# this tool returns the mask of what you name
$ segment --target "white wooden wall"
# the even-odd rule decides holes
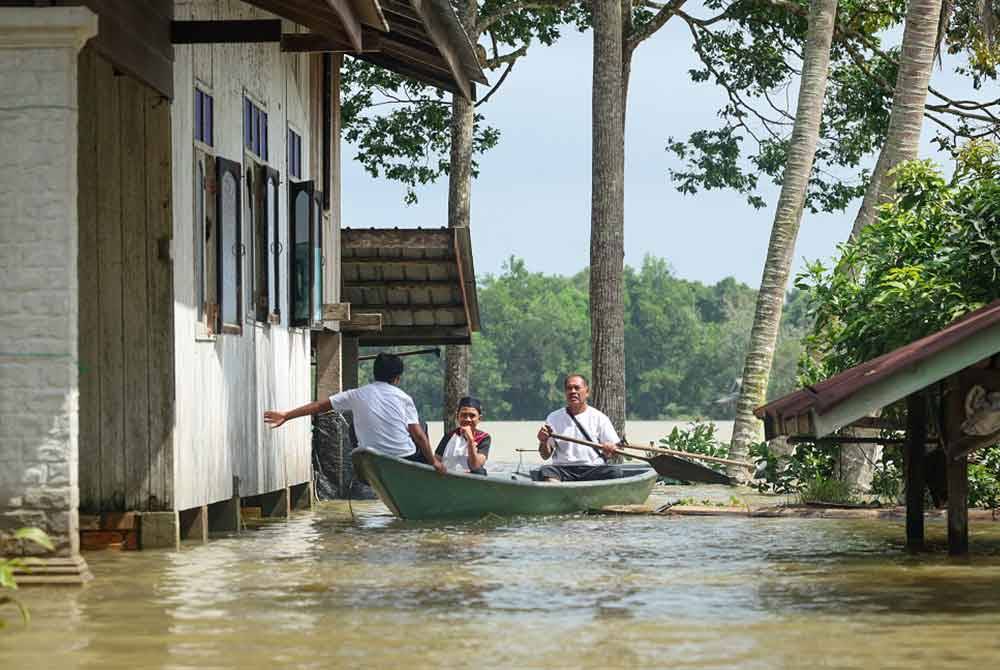
[[[290,122],[302,136],[304,158],[313,141],[308,117],[310,89],[308,56],[281,54],[277,44],[175,46],[173,118],[175,349],[176,362],[175,509],[186,509],[232,497],[234,475],[240,478],[240,496],[256,495],[311,479],[311,423],[301,418],[273,431],[262,423],[264,409],[284,409],[311,402],[310,331],[287,327],[287,260],[281,258],[282,325],[254,324],[250,293],[254,275],[249,252],[245,257],[243,270],[244,322],[242,335],[219,335],[213,340],[198,336],[194,275],[194,165],[193,92],[196,81],[209,89],[214,99],[215,155],[243,163],[242,106],[245,93],[264,104],[268,115],[269,164],[280,172],[281,245],[287,254],[287,195],[286,130]],[[274,18],[236,0],[177,0],[175,16],[179,20]],[[240,184],[244,203],[243,242],[248,250],[253,248],[252,227],[246,215],[246,185]],[[309,160],[303,159],[303,179],[311,179]],[[294,24],[285,24],[285,32],[295,31]]]

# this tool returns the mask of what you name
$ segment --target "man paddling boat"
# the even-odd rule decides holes
[[[307,404],[285,412],[270,410],[264,412],[264,421],[275,429],[290,419],[322,413],[333,409],[353,412],[355,433],[360,447],[367,447],[378,453],[431,464],[442,475],[448,470],[434,453],[427,436],[420,424],[417,411],[412,398],[398,387],[404,367],[401,357],[380,352],[375,359],[373,369],[375,381],[370,384],[338,393],[325,400]]]
[[[537,435],[539,442],[538,450],[541,457],[546,460],[552,457],[552,465],[542,465],[539,472],[541,479],[552,482],[573,481],[588,481],[619,478],[622,474],[619,468],[607,465],[606,458],[613,454],[615,445],[621,442],[609,418],[598,410],[588,405],[589,385],[584,375],[574,373],[564,379],[566,406],[549,414]],[[551,438],[553,434],[575,437],[600,444],[600,449]]]

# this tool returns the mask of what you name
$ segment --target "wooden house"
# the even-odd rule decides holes
[[[39,525],[57,539],[59,556],[33,574],[36,579],[78,580],[87,575],[79,541],[141,547],[176,546],[183,537],[206,537],[208,530],[239,530],[240,506],[250,504],[274,516],[311,503],[311,428],[305,420],[272,432],[261,423],[264,409],[302,404],[341,388],[341,369],[355,367],[358,336],[378,336],[384,315],[394,342],[466,342],[479,323],[468,231],[425,232],[445,278],[457,278],[455,292],[436,283],[442,305],[432,295],[416,296],[410,321],[391,320],[402,309],[373,304],[359,312],[341,297],[339,75],[342,57],[357,57],[471,99],[483,75],[468,38],[446,0],[0,0],[0,144],[7,154],[0,175],[0,248],[5,318],[0,326],[0,528]],[[393,254],[398,233],[371,231],[366,238],[370,255]]]

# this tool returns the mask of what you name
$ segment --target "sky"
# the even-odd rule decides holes
[[[513,255],[524,259],[529,270],[551,274],[573,274],[589,263],[592,36],[567,28],[554,47],[533,46],[494,97],[480,109],[502,134],[499,144],[480,158],[480,177],[472,182],[472,237],[477,278],[502,272],[504,262]],[[638,48],[634,58],[626,126],[625,223],[626,264],[639,267],[647,253],[667,260],[678,277],[711,284],[729,276],[754,287],[759,285],[779,188],[769,184],[761,190],[768,206],[757,211],[748,205],[744,196],[728,191],[701,192],[694,196],[680,194],[669,179],[668,169],[681,167],[680,161],[665,151],[667,137],[685,138],[695,129],[717,127],[716,113],[723,93],[711,83],[692,84],[687,73],[697,63],[690,47],[690,35],[680,21],[672,21]],[[353,148],[345,144],[343,155],[343,226],[348,227],[439,227],[447,225],[447,180],[418,189],[419,204],[406,207],[402,184],[370,178],[353,159]],[[804,260],[829,259],[849,234],[857,206],[835,215],[805,213],[796,247],[793,274],[803,268]],[[951,92],[961,86],[945,61],[945,70],[935,70],[932,83]],[[930,145],[931,129],[925,123],[922,156],[948,161]],[[495,82],[498,72],[486,73]]]

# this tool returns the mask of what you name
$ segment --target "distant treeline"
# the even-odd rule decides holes
[[[711,286],[674,277],[666,260],[647,256],[640,269],[625,268],[627,415],[632,419],[729,418],[733,417],[734,386],[741,373],[755,305],[755,291],[729,277]],[[481,278],[478,293],[483,331],[472,338],[471,391],[481,399],[490,420],[539,420],[563,402],[561,380],[568,372],[590,373],[590,321],[588,311],[588,270],[569,277],[529,272],[523,260],[511,256],[501,275]],[[785,311],[768,397],[781,395],[793,388],[800,341],[807,327],[803,301],[792,293]],[[441,419],[443,358],[428,356],[406,357],[402,387],[414,397],[423,420]],[[370,364],[362,364],[362,381],[370,380]]]

